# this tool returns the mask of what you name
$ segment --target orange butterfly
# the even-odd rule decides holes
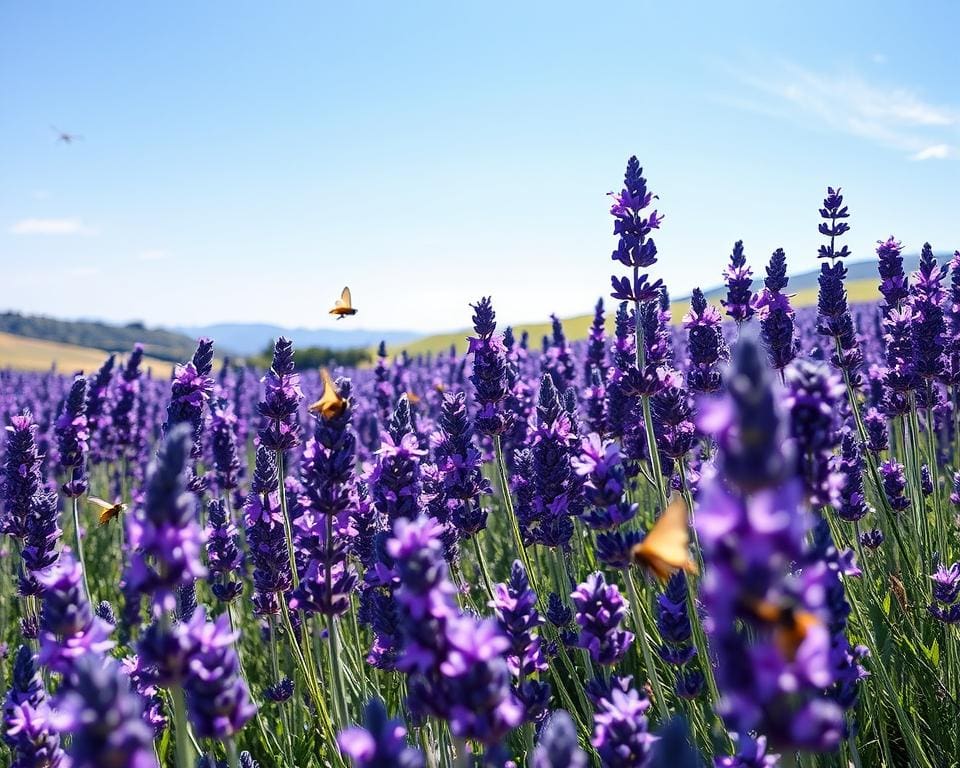
[[[686,506],[680,495],[675,495],[666,510],[654,524],[643,540],[632,548],[633,561],[651,572],[661,581],[666,581],[672,574],[681,569],[689,573],[697,574],[697,567],[690,557]]]
[[[352,305],[352,297],[349,287],[344,287],[340,298],[336,301],[334,306],[329,312],[329,314],[336,315],[338,320],[343,319],[342,317],[355,315],[358,311]]]
[[[823,624],[820,618],[808,611],[798,610],[791,606],[763,600],[753,600],[745,603],[746,609],[758,623],[772,627],[774,640],[777,646],[785,658],[791,662],[795,659],[798,649],[812,629]]]
[[[310,405],[308,409],[311,412],[319,415],[326,420],[332,419],[342,414],[348,402],[342,398],[337,391],[331,378],[329,373],[326,369],[322,369],[321,374],[324,386],[323,392],[319,400]]]
[[[99,516],[99,525],[105,525],[125,511],[128,506],[123,503],[119,503],[112,504],[100,498],[88,495],[87,500],[101,509]]]

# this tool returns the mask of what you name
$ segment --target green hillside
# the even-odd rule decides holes
[[[455,332],[432,335],[404,344],[388,347],[388,353],[395,354],[405,349],[409,355],[446,352],[453,344],[461,354],[466,348],[466,337],[472,332],[466,329]],[[872,301],[879,297],[876,277],[847,281],[848,298],[853,303]],[[592,313],[568,318],[562,320],[564,331],[569,340],[586,339],[593,317]],[[525,331],[529,333],[532,346],[539,346],[542,336],[551,332],[551,324],[547,322],[534,323],[522,323],[514,326],[514,332],[517,337]],[[816,305],[818,288],[814,285],[807,285],[794,293],[792,301],[794,307],[803,307]],[[689,309],[689,299],[673,301],[671,309],[674,323],[678,323]],[[720,288],[706,293],[709,302],[717,304],[724,294]],[[609,299],[607,321],[608,331],[612,329],[613,317],[609,309],[615,304]]]
[[[142,343],[147,354],[156,358],[172,362],[180,362],[190,358],[196,345],[195,340],[183,334],[160,329],[150,329],[139,323],[120,325],[88,320],[64,320],[43,316],[24,315],[17,312],[1,312],[0,317],[0,332],[16,336],[74,346],[126,353],[137,343]]]

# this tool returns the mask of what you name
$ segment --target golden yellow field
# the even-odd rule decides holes
[[[79,371],[89,374],[97,370],[109,354],[103,350],[17,336],[0,332],[0,369],[8,368],[39,371],[48,370],[53,366],[63,373],[71,373]],[[150,368],[155,378],[166,378],[170,376],[173,367],[171,363],[152,358],[144,357],[144,368]]]

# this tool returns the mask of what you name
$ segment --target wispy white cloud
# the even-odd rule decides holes
[[[956,155],[955,145],[960,139],[960,107],[933,103],[909,88],[884,86],[869,82],[857,74],[824,74],[789,64],[766,68],[763,74],[738,72],[740,82],[749,88],[754,98],[737,97],[733,105],[756,104],[756,111],[768,114],[779,114],[795,119],[799,116],[827,128],[869,140],[879,145],[907,153],[909,157],[917,159],[944,159]]]
[[[954,155],[956,153],[956,149],[946,144],[936,144],[928,147],[914,154],[911,159],[919,161],[933,159],[945,159]]]
[[[141,261],[153,262],[165,260],[169,257],[169,253],[162,249],[146,249],[137,253],[137,259]]]
[[[98,230],[85,224],[80,217],[68,217],[66,218],[28,218],[15,222],[9,229],[10,233],[18,235],[93,235],[98,234]]]

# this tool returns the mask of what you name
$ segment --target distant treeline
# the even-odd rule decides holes
[[[120,326],[93,321],[69,321],[40,316],[29,316],[14,312],[2,312],[0,316],[0,332],[38,339],[101,349],[111,352],[126,353],[139,341],[151,357],[176,362],[190,360],[196,345],[195,340],[179,333],[157,329],[148,329],[142,323],[136,322]]]
[[[301,370],[314,369],[331,366],[335,364],[347,367],[353,367],[371,361],[371,356],[369,350],[362,348],[334,349],[323,347],[295,348],[294,358],[297,369]],[[273,355],[273,344],[269,344],[259,355],[247,359],[248,363],[259,367],[266,368],[270,367]]]

